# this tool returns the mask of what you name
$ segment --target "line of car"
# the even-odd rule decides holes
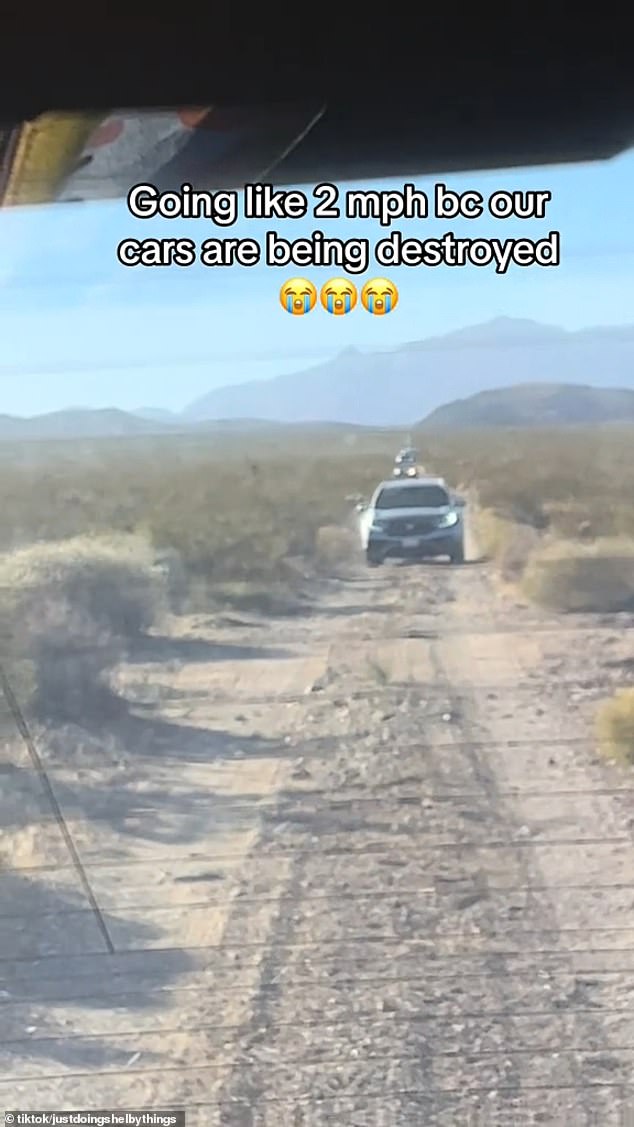
[[[413,477],[417,477],[419,472],[419,458],[418,451],[412,447],[405,447],[399,451],[395,459],[392,474],[394,478]]]
[[[359,515],[359,528],[362,546],[369,567],[379,566],[389,559],[418,559],[448,557],[451,563],[462,564],[465,558],[464,537],[464,516],[465,500],[454,493],[443,478],[425,473],[419,462],[418,452],[410,446],[400,451],[395,460],[392,478],[381,482],[374,491],[369,503],[359,502],[356,507]]]

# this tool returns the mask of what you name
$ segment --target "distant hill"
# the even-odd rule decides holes
[[[134,416],[146,419],[152,422],[157,422],[169,424],[179,422],[179,414],[164,408],[143,407],[131,412]]]
[[[634,390],[613,388],[600,388],[587,385],[536,383],[527,383],[508,388],[499,388],[480,392],[467,398],[451,402],[431,412],[420,424],[425,427],[446,427],[455,428],[504,426],[509,427],[526,427],[576,425],[634,421]]]
[[[139,435],[172,432],[183,428],[182,422],[178,428],[133,415],[115,408],[96,409],[96,410],[76,408],[54,412],[28,418],[0,415],[0,440],[49,440],[73,438],[128,437]]]
[[[178,413],[146,405],[132,412],[112,408],[97,410],[77,407],[27,419],[0,415],[0,440],[118,437],[187,433],[246,433],[299,424],[306,428],[410,428],[418,418],[439,425],[464,425],[465,410],[473,425],[519,425],[565,422],[595,422],[631,418],[631,395],[634,391],[634,325],[597,327],[572,332],[526,319],[500,317],[488,322],[401,345],[390,350],[362,352],[352,347],[326,361],[290,374],[216,388]]]
[[[306,440],[312,435],[339,430],[345,434],[365,429],[350,424],[323,422],[300,424],[251,418],[236,418],[194,421],[186,420],[183,416],[157,410],[155,418],[151,417],[152,409],[147,409],[145,414],[127,412],[114,408],[101,409],[73,408],[27,418],[0,414],[0,442],[69,440],[109,438],[133,438],[139,436],[191,435],[244,436],[252,435],[277,437],[280,432],[299,432]],[[170,422],[166,421],[164,415],[168,415]]]
[[[322,420],[302,422],[289,422],[276,420],[240,418],[206,420],[190,424],[192,429],[210,431],[231,431],[245,433],[251,431],[260,431],[276,432],[280,430],[288,431],[290,429],[304,433],[317,433],[323,431],[356,431],[380,430],[384,428],[372,427],[367,427],[360,424],[350,424],[346,422],[327,420]]]
[[[402,345],[390,351],[363,352],[350,348],[322,364],[274,378],[216,388],[190,405],[182,415],[191,421],[246,417],[289,422],[330,420],[371,426],[404,427],[453,399],[464,398],[492,387],[502,388],[537,381],[560,384],[585,385],[590,380],[595,387],[634,389],[634,325],[590,328],[573,332],[529,320],[501,317],[480,325]]]

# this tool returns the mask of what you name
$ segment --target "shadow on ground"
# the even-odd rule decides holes
[[[133,1007],[160,1011],[169,1001],[164,989],[174,984],[195,966],[188,952],[179,948],[153,953],[150,961],[142,950],[133,956],[134,965],[126,964],[125,956],[107,954],[97,926],[80,890],[58,890],[35,871],[8,870],[0,873],[0,932],[2,936],[2,956],[0,966],[0,1095],[9,1083],[17,1090],[20,1077],[25,1080],[33,1075],[33,1061],[44,1059],[65,1067],[71,1072],[126,1066],[135,1049],[130,1038],[125,1046],[117,1045],[117,1035],[108,1038],[76,1034],[72,1022],[56,1019],[56,1006],[76,1006],[85,1009],[100,1009],[125,1005],[126,996],[134,994]],[[127,949],[141,949],[160,938],[160,932],[152,926],[105,912],[102,919],[107,930],[125,928]],[[146,1058],[151,1065],[152,1053]]]
[[[144,759],[146,771],[149,758],[155,764],[163,761],[177,768],[179,764],[210,763],[219,760],[290,757],[299,753],[290,751],[282,736],[270,737],[255,733],[242,735],[219,727],[201,727],[157,715],[154,705],[131,702],[104,687],[95,693],[86,702],[80,722],[70,722],[61,716],[35,726],[39,741],[45,743],[47,750],[42,754],[45,764],[88,766],[96,767],[122,761],[121,756],[131,763],[137,759]]]
[[[383,614],[394,613],[394,603],[369,603],[365,602],[358,604],[343,604],[320,607],[315,610],[315,616],[319,616],[327,618],[336,618],[341,616],[350,617],[362,615]]]
[[[243,791],[227,795],[200,784],[198,765],[258,758],[294,757],[299,753],[283,741],[254,734],[240,737],[220,728],[203,729],[151,715],[140,715],[131,703],[102,688],[86,705],[82,724],[33,725],[33,738],[83,863],[124,864],[146,858],[150,865],[158,843],[160,856],[201,861],[201,872],[182,879],[200,881],[200,900],[205,901],[214,882],[224,880],[221,855],[227,846],[213,844],[228,832],[256,827],[261,794],[250,794],[247,780]],[[80,1034],[82,1010],[114,1008],[156,1008],[157,1024],[170,996],[164,992],[197,964],[187,950],[172,946],[169,934],[121,909],[103,913],[105,928],[117,938],[118,954],[108,954],[96,920],[77,881],[60,887],[61,871],[52,878],[40,869],[11,868],[11,853],[5,849],[5,869],[0,871],[0,1030],[0,1092],[11,1083],[11,1091],[37,1067],[36,1060],[46,1059],[72,1072],[125,1068],[135,1052],[132,1037]],[[0,827],[6,844],[17,830],[32,830],[40,843],[59,831],[35,771],[7,763],[0,770]],[[327,740],[312,740],[302,747],[302,755],[323,754]],[[68,1019],[68,1004],[79,1009],[77,1019]],[[144,1051],[146,1068],[156,1058]],[[57,1018],[57,1006],[67,1010]]]
[[[105,688],[87,710],[82,723],[38,724],[33,729],[36,744],[65,818],[82,821],[90,839],[92,824],[108,826],[114,838],[102,844],[112,858],[126,855],[125,839],[135,837],[168,845],[203,842],[205,852],[216,834],[253,827],[260,793],[250,793],[245,779],[245,790],[215,791],[212,786],[201,785],[200,766],[242,764],[252,760],[295,759],[301,750],[286,743],[282,734],[274,738],[255,733],[241,735],[218,727],[198,727],[159,716],[149,708],[146,713]],[[11,766],[3,770],[5,784],[0,790],[1,826],[14,828],[22,824],[25,810],[33,822],[32,773]],[[307,739],[301,746],[302,757],[321,756],[333,750],[331,737]],[[97,851],[99,830],[87,846],[91,855]]]
[[[420,560],[402,560],[392,562],[401,568],[437,568],[454,571],[461,570],[466,567],[481,565],[488,562],[487,557],[481,556],[473,559],[466,559],[461,563],[453,563],[441,558],[428,558]]]
[[[295,657],[295,652],[287,648],[247,645],[232,643],[213,643],[203,639],[189,638],[173,638],[161,635],[154,636],[146,635],[127,650],[126,661],[131,664],[166,663],[174,660],[191,663],[231,660],[252,660],[283,659]]]
[[[369,811],[355,812],[342,806],[330,805],[326,802],[317,807],[310,808],[307,804],[296,801],[282,804],[275,811],[264,811],[263,820],[268,825],[284,826],[288,831],[307,836],[312,839],[342,834],[348,835],[360,832],[378,834],[390,834],[393,824],[388,820],[381,820],[367,816]]]

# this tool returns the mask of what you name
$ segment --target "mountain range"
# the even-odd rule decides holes
[[[503,317],[446,334],[407,343],[389,351],[363,352],[351,348],[322,363],[283,376],[216,388],[177,413],[150,406],[135,410],[72,408],[26,419],[0,414],[0,439],[128,436],[226,429],[250,430],[273,424],[322,423],[386,427],[409,427],[421,419],[433,425],[524,425],[539,421],[576,422],[607,421],[630,416],[629,397],[618,396],[618,391],[634,392],[634,325],[567,330],[529,320]],[[499,395],[506,390],[512,394],[500,404]]]
[[[247,414],[268,420],[305,421],[329,419],[374,426],[407,426],[450,401],[488,389],[537,382],[634,388],[634,326],[590,328],[573,332],[528,320],[500,318],[440,336],[405,344],[389,352],[361,352],[351,348],[325,362],[301,371],[265,380],[214,389],[187,408],[183,415],[190,420],[234,417]]]
[[[456,400],[431,412],[419,425],[429,429],[456,428],[596,425],[623,422],[634,422],[634,390],[598,388],[585,385],[534,383],[480,392],[461,400]]]

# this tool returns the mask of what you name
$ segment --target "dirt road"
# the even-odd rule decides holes
[[[632,676],[634,617],[558,619],[519,605],[497,588],[485,564],[392,566],[331,581],[309,615],[283,620],[193,619],[133,655],[118,684],[131,706],[91,729],[34,733],[34,748],[18,733],[8,704],[2,713],[0,880],[0,1106],[23,1109],[188,1107],[188,1126],[503,1127],[541,1123],[575,1127],[622,1127],[634,1121],[634,822],[632,776],[597,761],[590,728],[596,701]]]

